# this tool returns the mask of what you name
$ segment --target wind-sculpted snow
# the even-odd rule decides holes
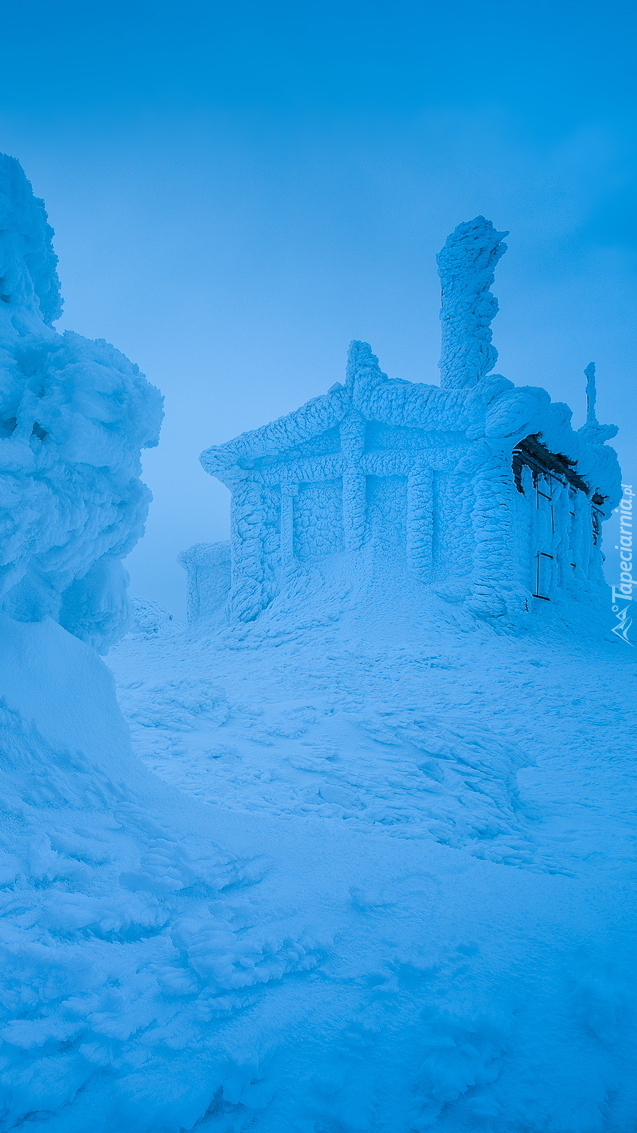
[[[130,723],[136,748],[151,769],[178,786],[186,785],[196,796],[241,810],[249,809],[272,815],[320,816],[340,820],[358,828],[378,824],[400,837],[421,837],[426,831],[442,844],[467,848],[478,856],[500,861],[533,863],[533,826],[519,801],[516,771],[530,761],[523,751],[485,728],[435,716],[413,708],[353,709],[322,695],[308,701],[292,699],[264,709],[227,699],[223,689],[202,678],[175,677],[162,681],[132,679],[120,685],[120,700]]]
[[[37,323],[41,318],[48,327],[62,314],[62,303],[59,281],[56,270],[58,261],[51,244],[53,229],[49,226],[43,200],[34,197],[19,163],[6,155],[0,155],[0,301],[19,311],[25,319],[33,315]]]
[[[141,536],[151,494],[140,480],[140,448],[156,444],[161,416],[161,395],[120,352],[102,340],[93,342],[71,332],[60,335],[49,325],[61,312],[51,234],[42,202],[35,199],[17,161],[0,155],[0,550],[0,603],[11,616],[26,621],[52,616],[76,635],[103,649],[119,636],[127,621],[126,576],[121,561]]]
[[[253,904],[250,894],[264,867],[217,847],[204,814],[193,818],[134,761],[113,694],[111,677],[93,652],[50,621],[28,626],[0,617],[4,701],[0,707],[2,831],[0,867],[0,952],[2,956],[2,993],[0,997],[0,1127],[72,1130],[175,1130],[191,1126],[212,1104],[231,1056],[213,1036],[216,1021],[229,1019],[253,1004],[260,986],[315,967],[318,951],[290,910],[275,916]],[[235,1061],[230,1075],[239,1083],[249,1072]]]
[[[3,821],[1,871],[0,1128],[49,1133],[279,1133],[283,1130],[388,1133],[485,1128],[496,1133],[605,1133],[632,1128],[637,1112],[631,1064],[635,1057],[634,964],[626,945],[633,919],[620,866],[625,845],[611,842],[603,790],[613,793],[618,769],[605,765],[596,780],[582,758],[569,781],[563,759],[548,782],[576,802],[560,828],[536,780],[531,780],[535,831],[517,861],[510,851],[511,752],[530,740],[547,774],[546,756],[531,735],[511,735],[514,718],[496,697],[484,702],[475,725],[457,724],[463,697],[480,695],[475,665],[457,669],[457,635],[383,654],[370,623],[367,651],[352,639],[343,653],[323,625],[306,637],[264,647],[263,638],[199,641],[165,626],[165,632],[134,635],[112,652],[113,663],[152,675],[138,684],[139,726],[151,731],[151,706],[162,688],[162,720],[170,718],[187,745],[207,728],[212,746],[229,721],[225,706],[240,688],[263,755],[261,779],[244,777],[241,809],[189,800],[135,766],[105,667],[92,651],[49,620],[28,626],[1,618],[0,657],[4,699],[0,721]],[[459,842],[507,842],[510,865],[477,859],[459,845],[441,845],[426,823],[404,838],[401,823],[351,824],[331,801],[301,815],[256,805],[280,761],[282,787],[292,746],[313,762],[309,708],[321,686],[326,699],[357,701],[357,732],[335,714],[331,753],[322,735],[323,764],[360,763],[368,784],[375,773],[388,808],[406,801],[400,780],[410,751],[431,771],[449,764],[448,831],[464,806],[469,824]],[[500,780],[500,795],[489,786],[483,816],[502,808],[503,828],[486,830],[468,796]],[[589,792],[598,811],[593,863],[581,854],[591,834],[578,816]],[[370,714],[365,699],[384,685],[385,709]],[[493,671],[511,670],[511,655],[489,650]],[[324,765],[318,773],[326,797],[338,781]],[[427,713],[404,708],[419,687]],[[394,767],[378,753],[397,744],[403,745]],[[467,647],[485,652],[487,637],[478,629]],[[533,668],[528,661],[516,679],[520,693]],[[624,693],[619,670],[612,672],[618,698]],[[165,665],[175,676],[173,689],[160,674]],[[481,717],[495,713],[498,723],[489,729]],[[552,720],[552,744],[564,742]],[[215,766],[231,753],[216,749]],[[356,750],[363,733],[372,746]]]
[[[596,625],[566,628],[549,615],[534,638],[496,634],[457,603],[396,601],[397,583],[387,583],[366,607],[355,588],[325,589],[304,572],[251,626],[223,624],[129,636],[109,655],[137,752],[163,778],[213,807],[216,821],[271,839],[278,869],[298,868],[309,899],[332,938],[314,971],[298,978],[297,995],[312,997],[305,1029],[280,1027],[262,1078],[268,1100],[249,1116],[217,1110],[204,1130],[403,1133],[488,1129],[490,1133],[623,1133],[637,1119],[637,1096],[627,1062],[637,1043],[630,885],[635,828],[630,775],[635,663],[602,638]]]

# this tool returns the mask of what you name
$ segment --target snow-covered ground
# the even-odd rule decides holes
[[[217,835],[241,855],[262,857],[267,864],[257,892],[274,886],[278,897],[267,916],[294,916],[313,964],[283,987],[274,980],[240,1018],[216,1023],[213,1043],[225,1048],[229,1033],[252,1028],[251,1071],[261,1082],[258,1103],[237,1092],[231,1105],[206,1119],[201,1128],[399,1133],[432,1129],[567,1133],[628,1132],[637,1120],[636,1091],[630,1065],[636,1046],[633,949],[635,664],[629,647],[604,633],[602,623],[574,628],[544,603],[523,631],[498,630],[431,594],[424,602],[404,578],[359,597],[304,577],[252,625],[179,627],[148,606],[140,608],[137,630],[108,655],[137,754],[157,774],[203,804]]]
[[[634,748],[637,671],[632,649],[596,625],[576,632],[539,601],[525,632],[499,631],[432,594],[418,609],[420,588],[397,575],[365,603],[332,592],[322,606],[306,581],[307,592],[281,599],[253,625],[230,628],[209,623],[189,630],[147,615],[144,630],[128,636],[109,656],[138,755],[161,777],[205,801],[239,811],[279,816],[316,817],[361,831],[372,826],[397,839],[430,838],[490,860],[532,869],[578,875],[588,868],[620,869],[634,854]]]
[[[182,630],[147,606],[137,620],[145,626],[110,653],[141,757],[184,788],[165,785],[133,757],[106,666],[91,649],[51,621],[23,625],[3,617],[0,662],[3,674],[2,990],[0,1128],[50,1133],[248,1133],[419,1133],[426,1130],[508,1133],[629,1133],[637,1115],[633,1067],[636,1050],[632,833],[629,792],[635,668],[623,644],[578,637],[551,623],[525,636],[499,632],[446,604],[387,621],[380,594],[374,617],[352,607],[318,613],[312,626],[288,610],[287,633],[275,632],[283,611],[239,629]]]

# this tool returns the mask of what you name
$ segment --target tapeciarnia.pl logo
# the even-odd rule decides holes
[[[634,493],[631,485],[622,485],[623,495],[618,508],[620,526],[619,545],[616,549],[620,551],[620,586],[612,586],[612,610],[616,618],[616,624],[611,632],[630,645],[633,644],[627,635],[633,620],[629,613],[633,593],[632,587],[637,585],[637,578],[633,578],[633,539],[632,534]]]

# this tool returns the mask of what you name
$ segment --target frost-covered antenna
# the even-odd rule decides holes
[[[584,371],[587,381],[586,388],[587,410],[586,423],[579,429],[579,433],[586,437],[592,444],[601,444],[615,436],[618,431],[618,427],[614,425],[599,425],[596,414],[596,399],[597,395],[596,384],[596,363],[590,362]]]
[[[471,221],[460,224],[448,238],[444,247],[436,258],[442,287],[442,307],[440,316],[442,323],[441,386],[448,388],[470,388],[494,367],[497,358],[497,351],[491,342],[492,336],[490,325],[498,310],[497,299],[491,294],[489,289],[494,280],[494,268],[508,246],[501,241],[509,233],[496,231],[491,222],[480,216]]]
[[[583,371],[587,379],[586,389],[587,411],[586,423],[592,425],[597,425],[598,423],[596,416],[596,396],[597,396],[595,375],[596,371],[595,363],[591,362]]]

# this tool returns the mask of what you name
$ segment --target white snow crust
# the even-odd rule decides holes
[[[635,665],[629,650],[586,614],[576,627],[550,607],[533,632],[497,632],[462,608],[406,588],[400,595],[395,577],[367,595],[301,574],[296,591],[276,599],[258,621],[242,627],[219,621],[157,636],[129,635],[109,655],[135,748],[149,768],[213,810],[217,831],[233,829],[233,846],[256,848],[271,860],[268,884],[277,879],[322,941],[317,967],[294,979],[305,1020],[292,1026],[280,1017],[275,1043],[262,1067],[268,1098],[255,1113],[208,1117],[200,1128],[397,1133],[480,1130],[492,1133],[625,1133],[637,1119],[637,1094],[629,1064],[636,1046],[634,919],[634,791]]]
[[[138,754],[172,786],[145,771],[132,755],[108,671],[93,651],[50,620],[28,625],[2,618],[0,661],[3,678],[2,987],[0,1127],[60,1133],[175,1133],[179,1131],[399,1131],[487,1129],[496,1133],[625,1133],[637,1116],[632,1060],[636,1054],[633,874],[635,826],[630,787],[635,668],[618,646],[547,623],[536,638],[499,634],[462,611],[456,619],[415,610],[389,628],[379,600],[378,616],[347,604],[318,619],[299,596],[295,618],[198,633],[173,626],[129,635],[110,654]]]

